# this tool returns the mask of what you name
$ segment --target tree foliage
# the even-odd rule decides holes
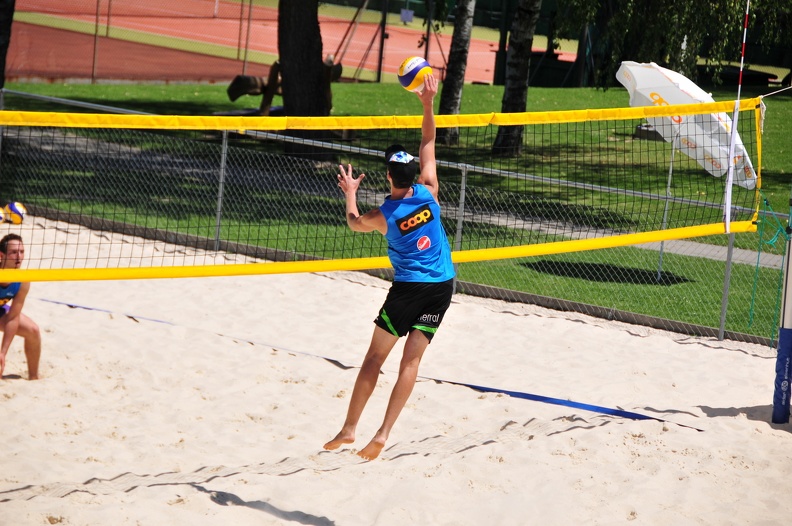
[[[423,0],[426,8],[426,13],[431,13],[431,22],[432,24],[431,31],[438,32],[445,26],[445,22],[448,17],[449,12],[448,8],[448,4],[446,0]],[[427,44],[427,34],[424,34],[419,41],[418,46],[420,48]],[[428,18],[424,18],[423,25],[425,25],[429,22]]]
[[[746,0],[706,0],[687,2],[672,0],[567,0],[564,4],[567,10],[557,18],[561,31],[587,38],[591,54],[588,58],[593,65],[592,77],[596,85],[605,87],[613,84],[616,72],[622,61],[653,62],[695,79],[698,58],[704,57],[716,76],[726,62],[740,61],[746,5]],[[764,27],[758,40],[765,46],[792,41],[788,31],[791,22],[792,0],[754,0],[751,4],[749,28],[760,19]]]

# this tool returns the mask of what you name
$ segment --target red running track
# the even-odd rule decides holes
[[[92,78],[95,73],[97,79],[226,82],[235,75],[242,73],[243,56],[238,60],[217,58],[195,52],[173,50],[111,38],[99,37],[22,23],[14,22],[7,62],[7,78],[11,80],[37,77],[46,79],[75,78]],[[236,16],[240,4],[233,4],[235,11],[222,1],[217,3],[228,16],[188,18],[168,16],[167,7],[172,0],[160,0],[161,16],[134,16],[116,8],[111,17],[112,33],[127,30],[177,38],[183,41],[224,46],[233,50],[247,43],[251,51],[277,56],[277,8],[255,7],[249,30],[246,16]],[[345,78],[375,79],[379,60],[379,24],[361,23],[352,31],[349,20],[321,16],[320,24],[325,55],[339,53],[336,62],[342,62]],[[415,55],[424,56],[425,50],[418,45],[425,32],[400,25],[391,25],[386,28],[382,67],[383,75],[395,74],[403,58]],[[497,43],[473,38],[470,45],[465,81],[469,83],[492,83]],[[431,34],[428,59],[434,68],[443,68],[450,46],[452,28],[448,27],[447,34]],[[69,3],[69,13],[59,12],[58,16],[95,25],[97,18],[88,4],[81,7],[83,14],[76,14]],[[21,0],[16,8],[53,12],[53,4],[49,0]],[[269,66],[247,62],[244,74],[265,76]],[[214,0],[196,0],[191,3],[197,6],[214,4]],[[107,12],[99,16],[100,25],[107,22]],[[350,34],[345,45],[340,45],[348,29]],[[94,44],[96,40],[96,63],[94,67]],[[356,69],[367,72],[356,76]],[[179,6],[183,14],[185,3]]]

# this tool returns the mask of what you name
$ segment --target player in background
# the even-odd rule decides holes
[[[26,357],[28,369],[28,380],[35,380],[39,378],[38,370],[41,351],[41,339],[39,327],[33,320],[22,312],[27,295],[30,289],[30,282],[16,283],[0,283],[0,329],[3,333],[0,345],[0,379],[2,376],[6,362],[6,357],[13,339],[18,335],[24,338],[24,350]],[[22,238],[16,234],[9,234],[0,239],[0,269],[19,269],[24,259],[25,251]]]

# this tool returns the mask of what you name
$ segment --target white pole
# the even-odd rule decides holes
[[[732,259],[734,240],[734,236],[730,231],[733,180],[734,172],[734,153],[736,144],[743,69],[748,20],[748,11],[751,0],[747,0],[744,22],[740,71],[738,81],[738,92],[733,111],[729,148],[726,184],[724,199],[724,208],[723,219],[725,227],[725,231],[729,236],[729,241],[725,268],[724,285],[722,297],[721,314],[719,326],[719,340],[723,339],[725,331],[725,324],[728,307],[728,297],[730,286]]]
[[[744,61],[749,14],[750,0],[747,0],[743,28],[743,34],[740,67],[738,81],[738,86],[737,99],[733,110],[732,125],[729,148],[729,164],[727,172],[724,218],[726,233],[730,232],[731,201],[734,167],[734,153],[737,134],[739,110],[739,103],[741,95],[742,78],[744,66]]]

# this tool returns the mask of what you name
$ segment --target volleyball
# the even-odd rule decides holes
[[[24,218],[27,213],[25,206],[21,203],[17,202],[9,202],[5,207],[3,211],[5,220],[14,224],[20,224],[23,222]]]
[[[431,74],[432,70],[428,62],[424,59],[420,57],[415,56],[408,58],[401,63],[398,72],[399,81],[402,86],[409,91],[414,92],[419,92],[423,91],[424,83],[424,78],[427,74]]]

